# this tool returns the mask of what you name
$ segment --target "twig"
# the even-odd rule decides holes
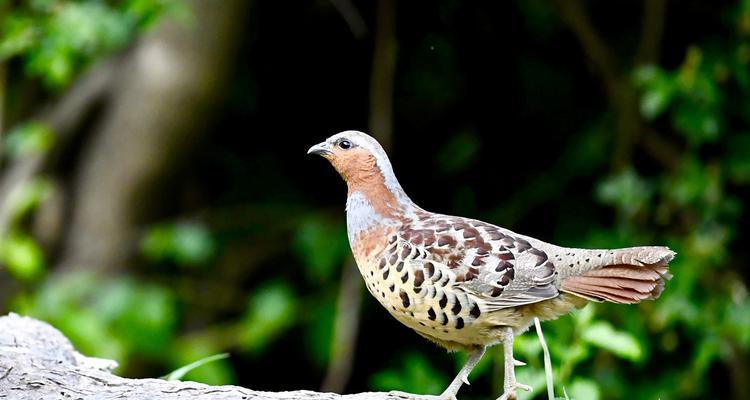
[[[549,400],[554,400],[554,389],[553,374],[551,360],[549,352],[540,323],[540,320],[535,316],[534,321],[536,330],[543,352],[543,357],[544,361],[547,390]]]
[[[343,392],[345,389],[351,375],[359,327],[362,298],[362,280],[354,260],[350,256],[346,262],[342,273],[333,338],[331,348],[331,359],[321,390],[327,392]]]
[[[379,0],[377,8],[375,42],[372,63],[372,70],[370,84],[370,110],[368,127],[371,133],[387,151],[392,146],[393,117],[393,96],[397,49],[396,33],[395,0]]]
[[[351,0],[330,0],[333,5],[341,15],[351,31],[355,38],[360,39],[364,38],[367,34],[368,30],[364,20],[361,14]]]
[[[116,69],[117,57],[99,63],[79,78],[60,100],[53,105],[43,110],[34,120],[41,121],[55,136],[55,148],[46,154],[35,154],[14,160],[6,169],[0,180],[0,236],[7,231],[10,218],[9,199],[40,171],[51,158],[64,151],[67,145],[73,142],[78,125],[82,122],[91,108],[108,90]]]
[[[557,0],[557,5],[564,20],[576,36],[589,59],[595,73],[599,75],[610,103],[615,111],[616,119],[617,135],[612,158],[612,167],[616,170],[622,169],[630,161],[633,151],[633,147],[640,137],[643,124],[637,104],[637,92],[623,76],[618,68],[619,62],[609,49],[590,19],[583,4],[580,0]]]
[[[644,0],[644,12],[640,46],[636,58],[636,64],[646,64],[656,62],[660,51],[666,13],[666,0]]]

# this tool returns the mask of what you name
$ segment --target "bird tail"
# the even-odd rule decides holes
[[[567,264],[561,266],[561,290],[594,301],[607,301],[623,304],[633,304],[645,300],[657,299],[663,290],[666,281],[672,278],[667,265],[677,254],[666,247],[634,247],[614,250],[592,250],[566,249]]]

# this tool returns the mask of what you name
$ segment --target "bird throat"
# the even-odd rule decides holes
[[[349,241],[356,258],[366,258],[372,253],[378,251],[380,247],[385,246],[388,235],[400,225],[406,211],[405,207],[386,185],[382,176],[379,171],[366,179],[348,180],[347,183],[349,187],[346,210]]]

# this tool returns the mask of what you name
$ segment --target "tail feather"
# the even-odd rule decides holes
[[[674,258],[675,253],[665,247],[640,247],[634,248],[604,251],[610,257],[604,257],[601,264],[572,276],[565,277],[562,281],[561,290],[570,293],[595,301],[610,301],[616,303],[631,304],[658,298],[663,290],[665,281],[673,278],[668,269],[668,263]]]

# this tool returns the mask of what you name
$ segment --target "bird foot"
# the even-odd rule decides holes
[[[527,385],[516,382],[508,387],[505,388],[505,393],[496,400],[517,400],[516,390],[519,389],[529,392],[532,392],[532,387]]]
[[[454,394],[448,394],[444,393],[440,395],[428,395],[414,394],[406,392],[398,391],[390,391],[389,396],[401,399],[418,400],[457,400],[456,395]]]

